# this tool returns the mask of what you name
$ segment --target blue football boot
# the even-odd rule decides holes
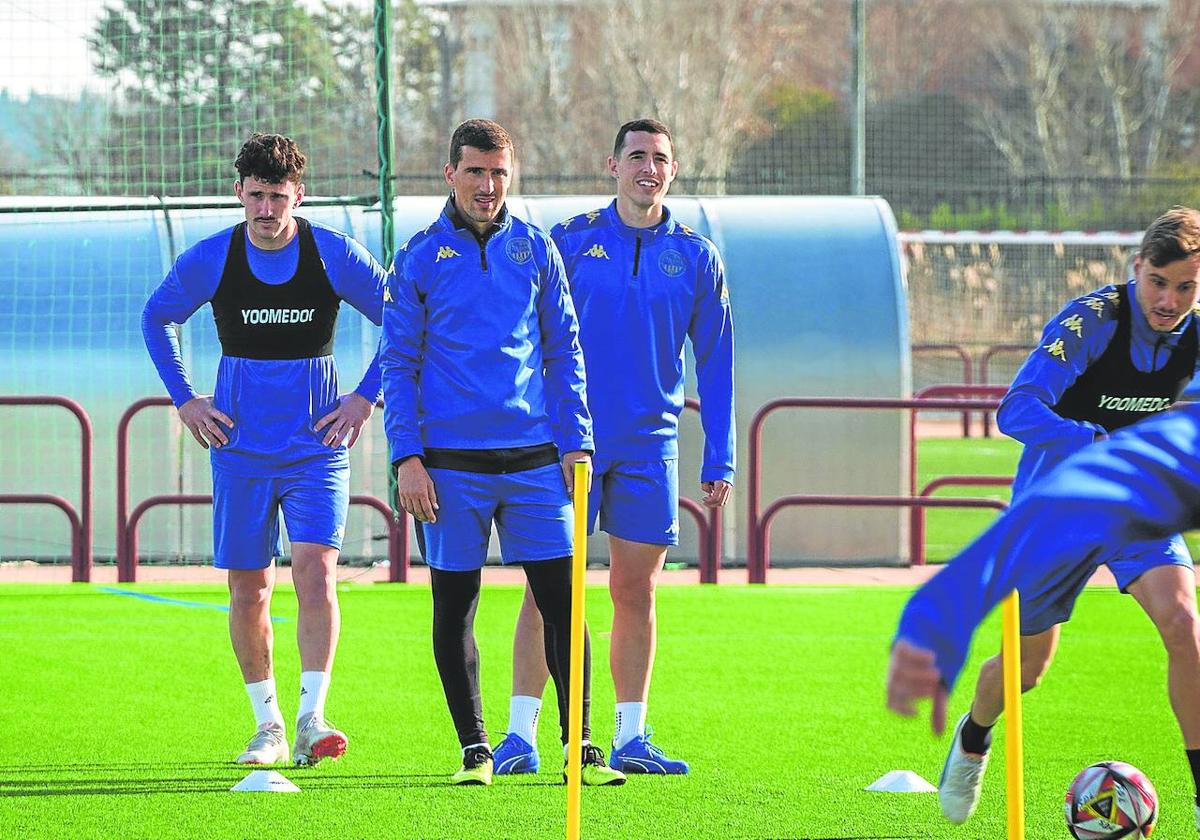
[[[612,768],[620,770],[627,774],[664,774],[669,775],[686,774],[690,771],[687,762],[667,757],[661,749],[649,741],[648,736],[637,736],[621,747],[612,749],[609,763]]]
[[[508,733],[493,752],[494,772],[498,775],[521,774],[537,773],[540,765],[539,755],[535,747],[514,733]]]

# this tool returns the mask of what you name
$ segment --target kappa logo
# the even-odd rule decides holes
[[[560,225],[564,230],[570,227],[570,225],[579,217],[574,216],[561,221]]]
[[[1063,341],[1060,337],[1042,348],[1047,350],[1051,356],[1058,358],[1063,362],[1067,362]]]
[[[1097,298],[1084,298],[1082,301],[1083,304],[1094,311],[1098,317],[1102,317],[1105,309],[1106,303],[1104,300]]]
[[[1082,339],[1083,323],[1082,316],[1076,314],[1072,314],[1059,323],[1077,336]]]
[[[515,263],[519,265],[529,262],[532,258],[532,244],[529,239],[522,237],[518,237],[509,240],[506,244],[505,249],[507,256]]]
[[[609,259],[605,249],[600,243],[594,243],[589,249],[583,252],[583,255],[598,258]]]
[[[462,255],[449,246],[439,246],[435,260],[435,264],[444,259],[448,259],[461,256]]]
[[[602,210],[595,210],[589,211],[585,214],[589,224],[593,223],[601,214]]]
[[[385,284],[383,292],[383,302],[387,303],[394,302],[394,298],[391,292],[390,284]]]

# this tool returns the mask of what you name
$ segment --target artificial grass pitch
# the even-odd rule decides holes
[[[455,788],[446,783],[460,756],[431,656],[429,592],[421,586],[348,584],[341,588],[343,628],[327,714],[350,738],[345,758],[313,768],[279,768],[301,789],[297,794],[233,793],[228,790],[249,771],[231,764],[254,727],[220,611],[227,595],[218,587],[137,586],[129,589],[191,604],[121,597],[90,586],[0,586],[0,838],[248,838],[297,837],[362,838],[563,837],[565,801],[552,688],[540,723],[541,774],[499,778],[491,788]],[[624,787],[584,790],[583,835],[592,838],[1002,838],[1005,834],[1003,724],[999,727],[980,809],[966,826],[955,828],[941,820],[935,794],[868,793],[862,788],[889,770],[910,768],[936,784],[947,742],[931,738],[925,720],[903,721],[884,710],[886,653],[906,589],[721,585],[665,587],[659,591],[659,653],[649,710],[656,741],[693,765],[688,777],[632,777]],[[1161,836],[1182,837],[1192,833],[1191,782],[1165,691],[1165,657],[1156,633],[1133,601],[1110,590],[1089,590],[1080,602],[1047,681],[1025,700],[1027,837],[1067,837],[1061,806],[1068,783],[1083,766],[1104,759],[1126,760],[1148,773],[1162,796]],[[495,745],[507,721],[511,636],[522,591],[514,587],[485,587],[477,620],[486,717]],[[587,593],[594,655],[593,738],[607,748],[612,732],[612,689],[606,661],[611,610],[603,588]],[[294,595],[284,588],[275,597],[276,675],[285,714],[294,715],[298,685]],[[999,643],[998,617],[993,617],[976,640],[975,655],[950,703],[953,721],[967,706],[979,663]]]

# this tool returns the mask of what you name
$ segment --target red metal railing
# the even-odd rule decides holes
[[[143,409],[155,406],[171,406],[171,400],[166,397],[150,397],[135,401],[123,414],[118,425],[117,454],[117,548],[118,580],[123,583],[136,580],[137,562],[137,525],[148,510],[159,505],[180,505],[211,504],[211,495],[187,494],[168,494],[153,496],[142,501],[133,512],[129,514],[128,430],[133,417]],[[352,495],[349,503],[369,506],[384,514],[388,529],[389,580],[393,582],[407,582],[409,549],[407,515],[401,510],[399,521],[394,518],[387,503],[371,495]]]
[[[92,460],[93,428],[89,416],[77,402],[61,396],[0,396],[0,406],[60,406],[71,412],[79,422],[81,430],[81,491],[79,512],[69,501],[59,496],[48,494],[0,494],[0,504],[35,504],[56,506],[65,513],[70,523],[71,533],[72,582],[90,582],[93,558],[92,553],[93,518]]]
[[[747,493],[748,518],[747,555],[748,579],[750,583],[765,583],[766,553],[763,523],[765,514],[761,513],[761,471],[762,429],[767,418],[773,413],[782,409],[818,408],[831,409],[875,409],[908,410],[914,413],[920,410],[968,410],[983,411],[994,410],[998,404],[996,400],[972,400],[937,398],[915,398],[909,399],[815,398],[783,398],[769,401],[758,409],[751,420],[749,432],[749,469]],[[915,496],[916,437],[913,428],[915,422],[910,424],[910,492]],[[953,506],[953,500],[928,499],[929,506]],[[813,498],[854,499],[871,497],[855,497],[834,496]],[[984,386],[963,386],[946,387],[973,390]],[[827,504],[851,504],[847,500],[841,503],[834,501]],[[809,498],[789,496],[785,499]],[[905,498],[901,497],[877,497],[882,498]]]
[[[212,503],[212,496],[207,494],[175,494],[149,497],[136,506],[130,515],[127,527],[128,564],[130,564],[128,581],[133,581],[136,577],[138,550],[137,529],[143,516],[152,508],[167,505],[208,505]],[[391,582],[407,582],[407,556],[402,550],[398,524],[389,506],[377,497],[366,495],[352,495],[348,503],[367,506],[378,510],[384,517],[388,530],[388,552]]]
[[[962,384],[964,385],[947,384],[930,386],[914,394],[914,399],[925,400],[936,398],[959,398],[970,397],[994,399],[997,404],[1007,391],[1006,386]],[[920,565],[924,564],[924,514],[922,509],[915,507],[910,511],[910,565]],[[916,431],[916,411],[914,411],[910,429],[909,465],[910,469],[910,496],[917,496],[918,462],[917,455],[918,447]],[[982,414],[986,418],[987,412]]]
[[[754,571],[757,579],[750,582],[765,583],[770,561],[769,539],[772,520],[781,510],[790,507],[815,506],[909,507],[919,509],[930,507],[953,508],[989,508],[1003,511],[1008,505],[1000,500],[976,498],[952,498],[869,496],[799,495],[781,497],[769,506],[762,516],[762,555],[759,568]]]
[[[722,508],[708,509],[693,499],[681,496],[679,500],[680,508],[687,511],[695,520],[698,530],[698,561],[701,583],[717,583],[722,560]],[[700,412],[700,401],[694,398],[686,398],[684,408]]]
[[[989,369],[991,361],[995,356],[1001,353],[1017,353],[1028,354],[1032,348],[1032,344],[999,344],[988,347],[981,356],[979,363],[979,381],[985,385],[989,384]],[[983,417],[983,435],[986,439],[991,437],[991,417],[989,413],[985,413]],[[1007,390],[1008,385],[1000,386]]]
[[[940,488],[950,486],[1012,486],[1014,476],[957,475],[935,478],[922,487],[917,496],[922,497],[929,497]],[[924,565],[926,561],[925,546],[925,507],[916,505],[913,509],[914,516],[910,524],[910,565]]]
[[[910,348],[912,353],[946,353],[951,352],[957,354],[962,363],[962,373],[960,383],[966,385],[972,385],[972,359],[969,353],[962,345],[950,343],[924,344],[914,345]],[[971,416],[970,412],[962,412],[962,418],[963,438],[970,437],[970,428]]]

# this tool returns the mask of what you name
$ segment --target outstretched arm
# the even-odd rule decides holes
[[[1109,547],[1136,541],[1162,538],[1200,524],[1200,404],[1189,404],[1142,421],[1076,453],[1032,487],[985,532],[912,595],[903,612],[895,640],[932,653],[942,683],[951,690],[964,663],[974,631],[992,609],[1012,591],[1039,591],[1070,576],[1087,575]]]

